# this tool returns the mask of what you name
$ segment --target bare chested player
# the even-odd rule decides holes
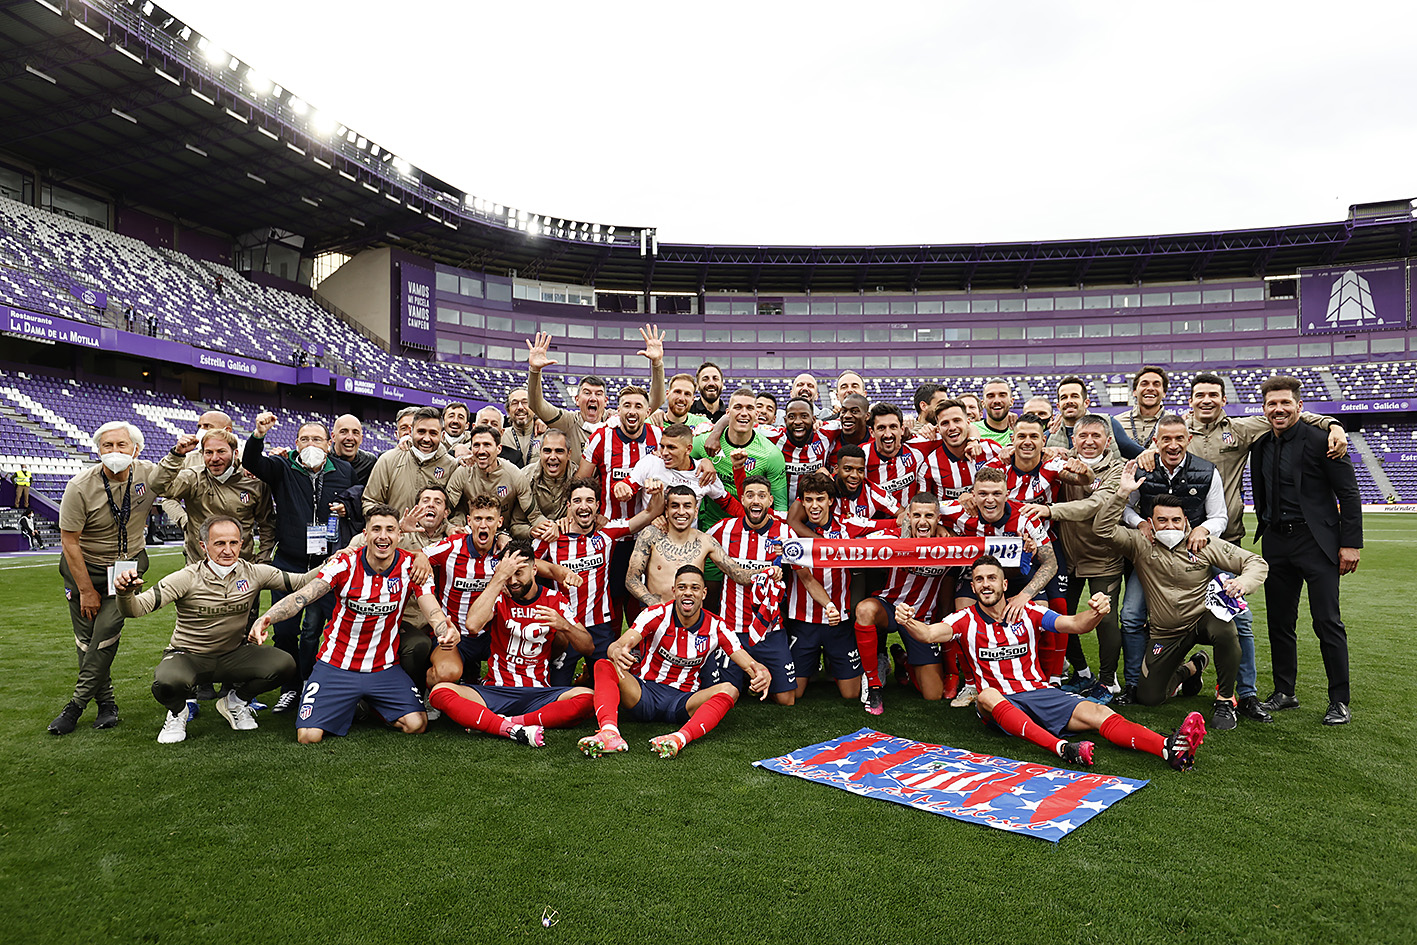
[[[676,572],[685,565],[692,565],[702,570],[706,560],[712,560],[725,576],[739,584],[750,584],[756,571],[743,567],[729,557],[720,544],[697,528],[698,504],[693,488],[676,484],[665,490],[665,519],[667,531],[650,524],[638,534],[630,560],[625,583],[626,589],[645,606],[656,605],[672,599]],[[781,579],[781,569],[770,568],[775,578]]]

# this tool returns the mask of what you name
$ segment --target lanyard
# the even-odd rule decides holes
[[[323,466],[319,472],[311,476],[312,482],[312,525],[317,525],[321,524],[319,520],[319,507],[321,499],[323,482],[325,472]]]
[[[131,513],[132,477],[133,473],[130,468],[129,476],[125,483],[125,488],[121,510],[114,501],[107,477],[101,470],[100,475],[106,494],[108,506],[118,527],[119,535],[119,560],[126,560],[128,556],[128,534],[127,529]]]

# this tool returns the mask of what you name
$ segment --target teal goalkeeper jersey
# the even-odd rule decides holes
[[[787,483],[785,460],[780,448],[755,430],[753,438],[745,449],[748,455],[745,475],[765,475],[770,483],[775,511],[785,514],[788,508]],[[721,441],[723,449],[712,460],[727,491],[736,497],[730,453],[732,449],[725,433]],[[726,517],[726,513],[713,501],[705,501],[700,508],[699,529],[706,531],[715,523]],[[691,458],[695,460],[708,456],[703,446],[708,434],[695,437]],[[723,580],[722,574],[712,561],[708,561],[705,568],[706,578],[710,581]]]

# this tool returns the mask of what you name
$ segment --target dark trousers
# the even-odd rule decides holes
[[[426,627],[416,627],[406,622],[402,622],[399,631],[398,658],[400,666],[413,682],[416,688],[421,692],[427,689],[427,675],[431,665],[431,655],[437,643]]]
[[[98,613],[91,619],[82,615],[79,590],[69,570],[67,559],[61,556],[58,568],[65,583],[78,662],[78,676],[72,700],[83,708],[93,699],[102,704],[113,703],[115,699],[111,670],[117,651],[125,619],[119,610],[116,597],[107,595],[106,565],[88,564],[86,569],[91,582],[100,595],[101,603]],[[140,576],[148,570],[149,560],[145,550],[139,552],[135,559]]]
[[[1097,678],[1104,683],[1114,681],[1121,651],[1120,612],[1120,597],[1122,574],[1083,578],[1075,575],[1070,577],[1066,598],[1069,613],[1078,614],[1085,583],[1090,594],[1105,593],[1111,602],[1111,609],[1096,628],[1099,651],[1099,664]],[[1069,635],[1067,643],[1068,660],[1076,670],[1087,666],[1079,635]]]
[[[307,678],[313,668],[324,628],[333,614],[335,595],[329,592],[296,616],[273,625],[274,645],[289,654],[296,662],[299,672],[299,678],[284,691],[295,691],[300,681]],[[288,572],[303,573],[313,566],[308,559],[293,559],[277,553],[272,562],[274,567]],[[287,597],[287,592],[271,590],[272,605]]]
[[[1273,675],[1275,690],[1294,695],[1297,677],[1297,622],[1300,591],[1307,584],[1312,625],[1318,640],[1328,682],[1329,701],[1346,703],[1350,702],[1350,675],[1346,631],[1340,613],[1338,565],[1325,555],[1307,527],[1300,523],[1288,535],[1269,530],[1263,538],[1263,555],[1271,568],[1264,586]]]
[[[155,699],[173,714],[180,713],[200,685],[212,685],[219,682],[234,686],[239,699],[248,702],[256,696],[278,686],[294,686],[297,676],[295,660],[286,652],[272,647],[244,644],[235,649],[221,653],[196,653],[171,649],[166,650],[154,673],[152,692]]]
[[[1186,633],[1161,636],[1152,632],[1147,641],[1147,649],[1142,664],[1137,696],[1140,703],[1149,706],[1161,705],[1169,698],[1178,685],[1191,675],[1189,668],[1182,669],[1192,649],[1198,643],[1212,645],[1218,686],[1218,696],[1223,699],[1233,698],[1240,656],[1237,628],[1233,622],[1227,622],[1207,612]]]

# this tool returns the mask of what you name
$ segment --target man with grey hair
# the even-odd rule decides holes
[[[396,443],[401,444],[410,435],[414,416],[420,408],[416,406],[408,406],[401,409],[396,415]]]
[[[111,421],[100,426],[93,436],[93,446],[100,462],[76,475],[66,486],[60,505],[59,524],[63,552],[59,564],[68,602],[79,665],[78,678],[71,700],[47,728],[55,736],[72,733],[90,700],[100,704],[95,729],[113,728],[119,720],[110,672],[124,622],[115,597],[115,576],[126,571],[145,572],[149,564],[144,539],[148,517],[154,503],[175,476],[176,470],[137,458],[145,443],[141,429],[125,421]],[[196,436],[189,433],[178,443],[195,445]]]

